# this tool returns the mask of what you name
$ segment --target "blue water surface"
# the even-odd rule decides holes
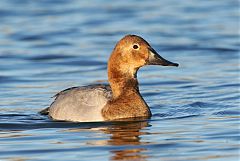
[[[239,144],[240,92],[239,53],[240,49],[239,6],[239,0],[189,0],[185,1],[169,0],[137,1],[139,0],[121,1],[95,0],[90,1],[70,0],[0,0],[0,7],[0,160],[12,161],[47,160],[151,160],[156,161],[215,160],[240,160]],[[107,82],[107,60],[116,42],[127,34],[136,34],[145,38],[161,55],[167,59],[180,64],[180,68],[151,66],[142,68],[138,73],[141,93],[150,107],[153,114],[152,118],[148,120],[137,120],[117,122],[76,123],[51,121],[45,116],[38,115],[38,111],[49,106],[53,100],[52,96],[59,91],[72,86],[78,86]]]

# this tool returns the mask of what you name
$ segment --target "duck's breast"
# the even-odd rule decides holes
[[[53,118],[55,120],[61,120],[74,121],[83,122],[102,121],[104,120],[102,116],[102,109],[109,99],[111,99],[112,93],[111,95],[111,90],[109,86],[101,85],[91,85],[93,86],[77,87],[68,89],[61,92],[56,95],[56,99],[55,100],[52,104],[49,109],[49,116]]]

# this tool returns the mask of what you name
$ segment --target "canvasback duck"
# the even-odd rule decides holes
[[[108,80],[110,85],[93,85],[81,87],[73,87],[62,91],[55,95],[55,101],[48,107],[39,113],[47,115],[54,120],[59,120],[79,122],[90,122],[101,121],[118,120],[128,118],[132,118],[141,117],[148,118],[152,115],[148,105],[146,104],[139,91],[137,76],[137,72],[140,67],[147,65],[178,66],[178,64],[169,61],[163,58],[151,47],[149,43],[139,36],[133,35],[125,35],[116,45],[108,61]]]

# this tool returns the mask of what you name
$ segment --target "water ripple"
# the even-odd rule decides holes
[[[239,87],[239,50],[239,5],[237,0],[219,1],[202,0],[200,4],[198,0],[191,0],[181,3],[177,0],[157,1],[115,1],[111,3],[99,0],[87,1],[67,0],[0,0],[0,7],[0,103],[0,143],[1,147],[0,160],[51,160],[57,156],[59,160],[75,160],[79,158],[85,160],[239,160],[238,144],[239,138],[239,106],[240,102]],[[50,105],[52,100],[50,97],[58,91],[73,86],[92,84],[99,81],[107,83],[107,63],[108,57],[117,41],[127,34],[135,34],[143,36],[161,56],[180,64],[179,68],[149,66],[141,70],[138,74],[141,93],[151,109],[153,116],[149,119],[106,122],[80,123],[52,121],[47,117],[36,114],[42,109]]]

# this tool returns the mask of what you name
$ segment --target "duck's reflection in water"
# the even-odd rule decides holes
[[[109,122],[101,123],[99,128],[99,123],[96,127],[86,128],[80,128],[68,129],[67,132],[71,132],[92,131],[102,132],[105,134],[109,135],[109,137],[100,140],[96,139],[92,140],[88,140],[87,139],[86,144],[96,146],[103,146],[102,148],[106,147],[107,150],[111,153],[110,160],[135,160],[139,161],[146,160],[148,157],[146,153],[147,149],[142,145],[148,145],[151,143],[141,140],[142,136],[147,134],[147,132],[144,132],[142,129],[149,126],[148,121],[142,121],[143,119],[147,120],[144,118],[139,120],[138,119],[113,122]]]
[[[110,145],[116,146],[116,150],[112,150],[110,151],[113,155],[112,154],[111,160],[145,160],[148,156],[142,153],[147,150],[145,149],[136,145],[141,145],[148,144],[148,142],[145,142],[141,141],[141,135],[147,134],[145,132],[141,132],[141,129],[148,126],[148,122],[144,121],[145,122],[136,122],[122,123],[116,124],[108,128],[104,129],[101,129],[105,132],[103,133],[111,134],[111,136],[109,140],[107,140],[107,144]]]

